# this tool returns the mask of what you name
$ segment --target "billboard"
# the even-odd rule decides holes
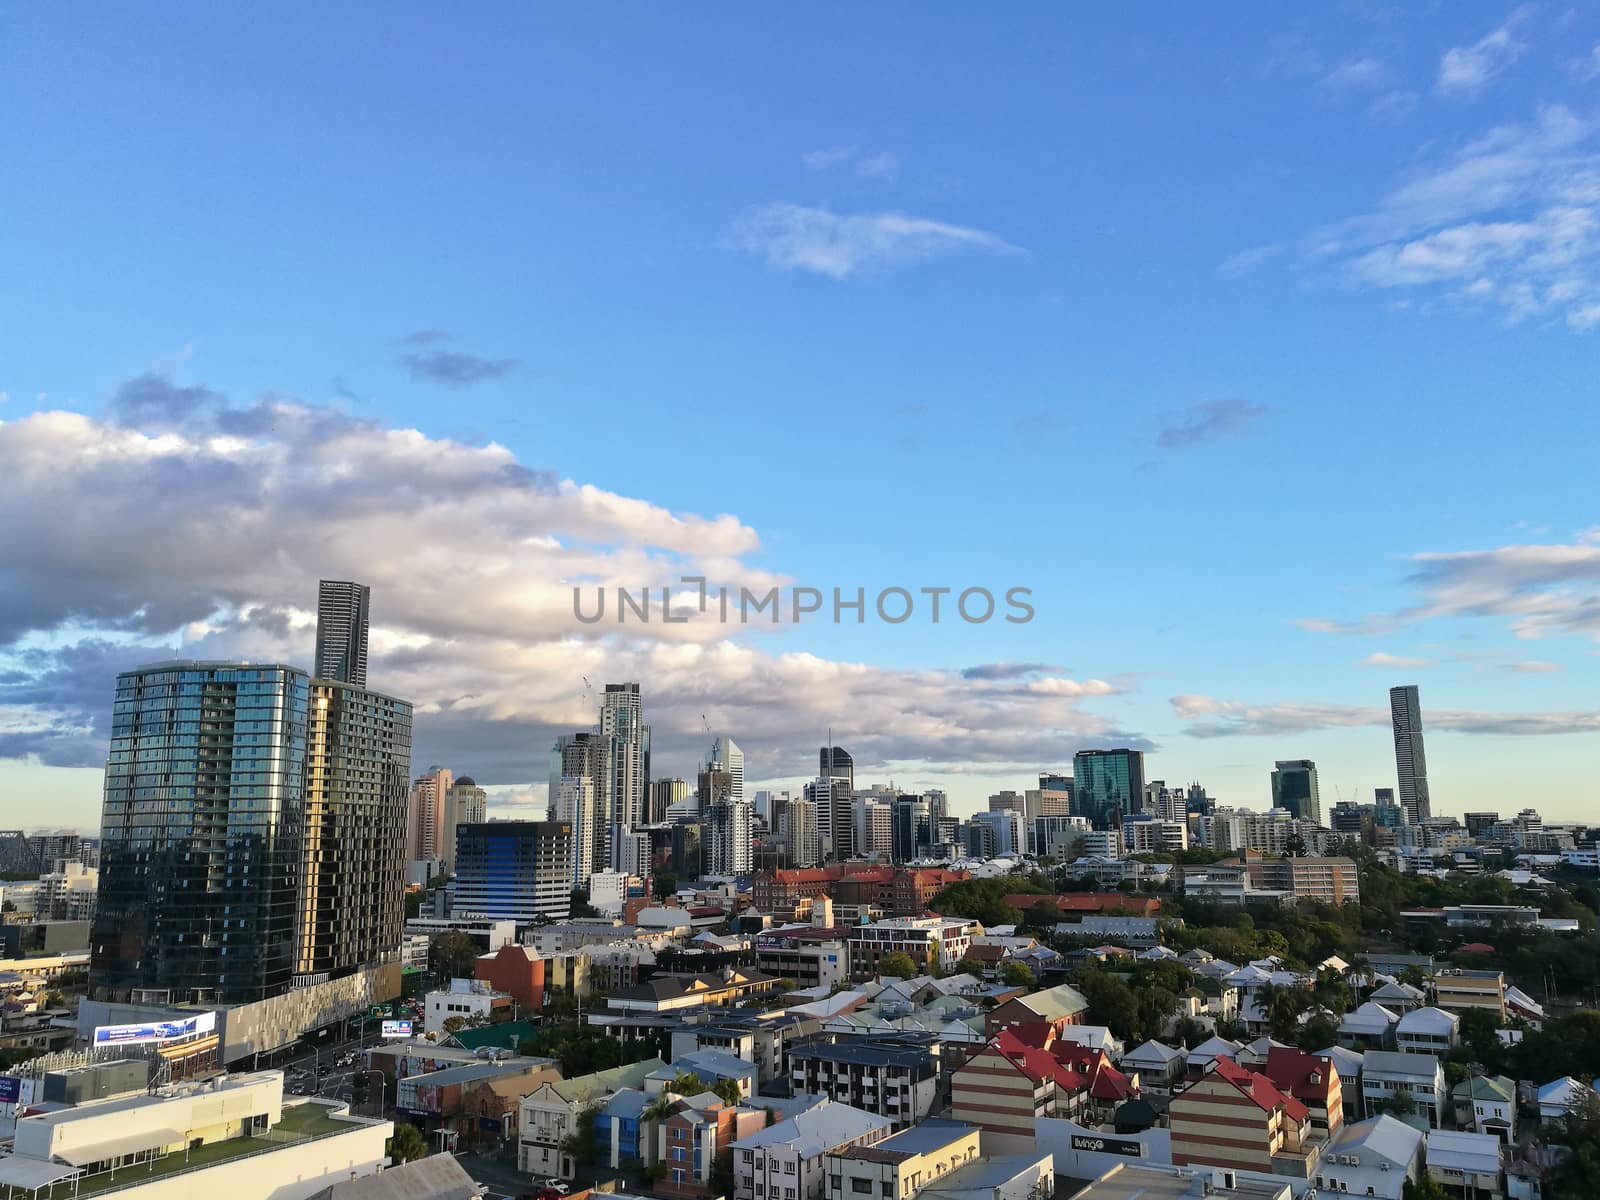
[[[381,1027],[381,1036],[386,1039],[399,1038],[410,1038],[413,1034],[414,1023],[410,1020],[383,1020]]]
[[[20,1077],[0,1076],[0,1103],[15,1104],[21,1099],[21,1081]]]
[[[172,1041],[214,1031],[216,1027],[216,1012],[208,1011],[178,1020],[133,1024],[98,1026],[94,1029],[93,1042],[96,1047]]]

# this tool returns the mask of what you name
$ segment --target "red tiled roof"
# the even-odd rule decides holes
[[[1266,1062],[1258,1073],[1267,1076],[1279,1090],[1299,1099],[1327,1108],[1337,1069],[1330,1060],[1292,1047],[1276,1046],[1270,1048]],[[1317,1077],[1318,1082],[1312,1082],[1313,1076]]]
[[[1468,953],[1491,954],[1495,952],[1494,947],[1488,944],[1480,942],[1473,942],[1464,944],[1456,949],[1456,953]]]
[[[1055,1039],[1053,1027],[1045,1023],[1025,1023],[1001,1032],[991,1043],[991,1048],[1005,1057],[1034,1082],[1051,1080],[1064,1090],[1075,1093],[1087,1090],[1095,1098],[1121,1101],[1139,1093],[1130,1078],[1115,1069],[1103,1049]]]
[[[1263,1111],[1269,1113],[1281,1104],[1288,1115],[1297,1121],[1305,1121],[1309,1115],[1306,1106],[1293,1096],[1286,1095],[1265,1075],[1254,1074],[1237,1065],[1234,1061],[1226,1056],[1218,1056],[1215,1060],[1214,1074],[1231,1084]]]

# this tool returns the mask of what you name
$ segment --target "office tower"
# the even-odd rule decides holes
[[[1386,788],[1376,788],[1374,792],[1375,800],[1373,812],[1374,826],[1380,828],[1399,828],[1408,824],[1406,813],[1395,799],[1394,789]]]
[[[1015,791],[1006,790],[989,796],[987,803],[987,811],[992,812],[1010,811],[1026,816],[1026,800],[1024,795]]]
[[[650,727],[643,722],[640,684],[631,682],[605,685],[600,716],[600,734],[610,740],[609,752],[612,758],[611,797],[605,802],[604,866],[616,871],[621,834],[645,823],[651,742]]]
[[[893,841],[893,811],[891,805],[872,798],[860,798],[853,801],[855,830],[855,851],[858,856],[888,859],[892,855]]]
[[[1072,802],[1074,791],[1074,781],[1069,777],[1057,774],[1041,774],[1039,778],[1038,801],[1037,811],[1031,816],[1066,816],[1072,814]]]
[[[977,813],[972,817],[972,824],[984,826],[993,831],[990,857],[1021,855],[1024,851],[1022,814],[1015,810],[1004,809]]]
[[[1272,807],[1288,810],[1295,817],[1321,823],[1321,812],[1317,770],[1313,760],[1283,760],[1276,762],[1271,777]]]
[[[784,810],[791,799],[791,793],[786,790],[760,790],[755,793],[754,802],[754,813],[765,824],[768,831],[775,834],[780,830]]]
[[[333,978],[392,953],[400,944],[403,924],[404,848],[413,711],[408,703],[348,683],[314,678],[311,682],[306,745],[305,810],[298,929],[297,984]]]
[[[550,806],[550,819],[568,825],[570,858],[568,876],[572,888],[586,889],[596,869],[597,809],[593,779],[585,775],[564,775],[555,783]]]
[[[119,674],[103,804],[99,899],[91,933],[91,989],[96,998],[174,1003],[246,1003],[283,995],[294,985],[350,974],[392,952],[400,939],[411,706],[338,681],[314,680],[293,666],[177,661]]]
[[[821,855],[817,823],[817,807],[813,800],[802,797],[791,799],[785,807],[781,832],[788,846],[789,866],[797,868],[817,866],[821,860]]]
[[[1184,790],[1179,788],[1169,788],[1162,779],[1146,783],[1143,811],[1160,820],[1186,821],[1188,816],[1187,796]]]
[[[990,823],[980,822],[975,817],[962,827],[964,849],[969,857],[977,859],[991,859],[999,856],[996,826]]]
[[[844,861],[854,856],[855,840],[853,813],[853,796],[846,778],[821,777],[805,785],[804,798],[815,806],[821,855],[824,860]]]
[[[1400,805],[1410,824],[1419,824],[1431,815],[1419,690],[1415,684],[1390,688],[1390,698]]]
[[[453,773],[447,768],[435,766],[413,780],[408,800],[406,844],[406,858],[414,861],[446,858],[445,817],[445,797],[454,781]]]
[[[1037,817],[1028,825],[1029,852],[1040,857],[1049,857],[1058,861],[1067,861],[1075,856],[1075,847],[1089,830],[1084,818],[1067,815],[1048,815]]]
[[[456,779],[445,794],[443,809],[443,855],[447,873],[454,874],[455,864],[455,831],[462,824],[480,824],[487,821],[487,793],[468,775]]]
[[[715,767],[726,773],[729,781],[730,794],[735,800],[745,800],[744,783],[745,761],[743,751],[729,738],[722,736],[715,740],[708,755],[707,764]]]
[[[1119,829],[1123,815],[1138,811],[1143,802],[1144,780],[1143,752],[1128,749],[1081,750],[1074,756],[1074,814],[1088,818],[1093,828],[1098,830]]]
[[[928,789],[921,794],[928,806],[930,828],[937,834],[939,822],[949,816],[949,807],[948,796],[944,791],[937,789]]]
[[[1465,827],[1469,835],[1475,838],[1482,836],[1499,823],[1499,816],[1497,812],[1478,811],[1465,813],[1463,818]]]
[[[667,820],[667,811],[670,806],[687,798],[692,792],[691,785],[685,780],[678,778],[651,781],[650,789],[650,800],[647,824],[658,824]]]
[[[653,873],[653,843],[649,832],[636,832],[630,831],[622,835],[618,851],[618,871],[627,876],[648,879]]]
[[[751,827],[753,812],[751,802],[733,798],[731,794],[720,799],[705,811],[705,835],[706,841],[705,874],[721,876],[750,874],[753,861]],[[716,771],[717,775],[725,778],[724,772]]]
[[[698,821],[677,823],[672,826],[670,860],[671,870],[681,881],[699,880],[704,872],[704,849],[706,826]]]
[[[1187,811],[1191,814],[1208,815],[1215,811],[1215,802],[1207,793],[1204,787],[1193,781],[1187,789],[1186,796]]]
[[[699,770],[696,794],[700,813],[703,817],[714,805],[733,798],[731,777],[726,770],[712,763],[708,763]]]
[[[819,778],[843,778],[846,782],[846,790],[853,795],[854,787],[853,757],[842,748],[825,746],[819,751]]]
[[[1338,802],[1331,807],[1329,818],[1329,828],[1335,833],[1365,837],[1370,831],[1373,821],[1372,814],[1367,807],[1355,802]]]
[[[457,827],[457,871],[451,906],[452,917],[506,920],[528,923],[540,919],[564,919],[569,916],[572,886],[568,870],[573,860],[570,825],[563,821],[494,821]]]
[[[576,815],[566,819],[573,820],[574,876],[587,880],[593,872],[610,869],[611,861],[610,834],[613,826],[616,757],[613,738],[595,730],[559,736],[551,753],[549,795],[552,806],[563,793],[562,784],[564,779],[579,778],[589,780],[592,811],[587,827],[581,826]]]
[[[370,605],[370,588],[354,582],[324,580],[319,583],[318,613],[315,652],[315,671],[318,678],[347,683],[359,687],[366,687]]]
[[[933,828],[930,821],[928,803],[924,798],[911,795],[901,795],[894,803],[891,853],[894,863],[905,863],[916,859],[933,840]]]

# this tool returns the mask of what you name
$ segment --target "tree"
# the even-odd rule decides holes
[[[398,1124],[389,1142],[389,1156],[396,1164],[407,1163],[425,1157],[429,1151],[423,1134],[412,1124]]]
[[[592,907],[587,890],[580,888],[574,888],[571,893],[569,913],[572,919],[600,917],[599,912]]]
[[[985,967],[983,963],[975,959],[968,957],[961,960],[957,966],[958,973],[969,974],[981,978],[985,972]]]
[[[443,1032],[449,1034],[467,1026],[468,1022],[463,1016],[457,1015],[445,1020],[442,1025]]]
[[[471,936],[460,930],[448,930],[435,935],[430,942],[429,953],[430,968],[436,976],[449,979],[471,977],[473,965],[479,953],[478,946]]]
[[[916,964],[906,952],[897,951],[886,955],[880,960],[877,973],[881,976],[891,976],[903,979],[913,978],[917,973]]]
[[[655,897],[659,900],[663,900],[675,893],[679,882],[677,875],[670,871],[662,870],[653,877],[652,889]]]
[[[1600,1195],[1600,1098],[1589,1091],[1570,1114],[1560,1122],[1558,1133],[1552,1136],[1551,1142],[1569,1147],[1573,1153],[1552,1172],[1550,1195],[1557,1198],[1574,1197],[1591,1197]]]
[[[1174,1038],[1186,1048],[1192,1049],[1208,1038],[1208,1034],[1205,1026],[1193,1018],[1186,1016],[1178,1020],[1174,1029]]]
[[[1376,1112],[1397,1116],[1416,1114],[1417,1106],[1414,1096],[1408,1089],[1400,1088],[1393,1092],[1385,1099],[1376,1103],[1373,1107]]]
[[[738,1080],[731,1078],[724,1078],[719,1080],[708,1089],[730,1106],[736,1106],[740,1104],[743,1098],[743,1093]]]
[[[1418,1179],[1406,1179],[1403,1186],[1402,1200],[1452,1200],[1450,1194],[1424,1170]]]
[[[1031,988],[1035,986],[1037,981],[1034,973],[1026,964],[1014,961],[1009,961],[1002,964],[999,970],[1000,981],[1009,986]]]
[[[592,1164],[598,1155],[598,1140],[596,1128],[596,1121],[601,1109],[597,1104],[586,1108],[577,1117],[573,1132],[562,1142],[562,1150],[571,1156],[574,1163],[580,1166]]]

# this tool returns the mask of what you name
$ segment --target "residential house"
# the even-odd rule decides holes
[[[1161,1092],[1169,1090],[1184,1078],[1187,1064],[1184,1051],[1151,1039],[1121,1056],[1118,1066],[1124,1071],[1138,1076],[1143,1089]]]
[[[1329,1145],[1316,1169],[1315,1185],[1319,1193],[1343,1193],[1386,1200],[1402,1200],[1407,1182],[1420,1179],[1424,1149],[1425,1133],[1385,1114],[1343,1128]]]
[[[1232,1059],[1237,1056],[1241,1048],[1239,1043],[1217,1036],[1213,1036],[1186,1051],[1186,1073],[1190,1079],[1198,1079],[1221,1057]]]
[[[1376,1116],[1394,1103],[1398,1094],[1406,1093],[1415,1104],[1417,1114],[1426,1118],[1429,1128],[1442,1128],[1446,1093],[1443,1070],[1439,1059],[1431,1055],[1372,1050],[1363,1055],[1362,1085],[1364,1117]]]
[[[1569,1076],[1565,1076],[1537,1088],[1537,1103],[1541,1122],[1563,1120],[1579,1108],[1580,1104],[1595,1093],[1588,1086]]]
[[[853,1147],[877,1144],[892,1134],[893,1122],[886,1117],[825,1099],[816,1105],[736,1141],[733,1145],[734,1200],[822,1200],[824,1189],[823,1157]]]
[[[790,1044],[788,1051],[792,1089],[797,1092],[827,1096],[835,1101],[887,1117],[902,1127],[922,1119],[931,1111],[937,1088],[940,1058],[938,1041],[928,1035],[840,1035],[823,1034]]]
[[[566,1080],[549,1081],[522,1099],[519,1118],[518,1169],[529,1174],[569,1179],[574,1178],[576,1163],[563,1145],[576,1128],[579,1116],[590,1107],[603,1105],[609,1096],[624,1088],[642,1089],[646,1077],[666,1064],[659,1058],[650,1059]]]
[[[1473,1076],[1457,1084],[1451,1091],[1456,1127],[1461,1130],[1495,1135],[1508,1145],[1514,1144],[1517,1109],[1517,1091],[1515,1081],[1504,1076]]]
[[[952,1078],[952,1117],[998,1134],[1032,1130],[1032,1120],[1043,1117],[1067,1118],[1086,1124],[1097,1123],[1091,1112],[1103,1115],[1138,1094],[1138,1081],[1117,1070],[1104,1050],[1057,1039],[1053,1027],[1040,1023],[1001,1031],[988,1045],[956,1070]]]
[[[1194,1165],[1288,1177],[1308,1181],[1325,1142],[1313,1136],[1305,1104],[1279,1090],[1266,1076],[1249,1072],[1225,1057],[1218,1057],[1209,1071],[1172,1097],[1169,1108],[1172,1160],[1177,1166]]]
[[[1274,1045],[1270,1050],[1264,1063],[1255,1070],[1269,1078],[1279,1090],[1293,1097],[1306,1106],[1310,1126],[1316,1135],[1326,1139],[1339,1131],[1344,1123],[1344,1111],[1341,1078],[1331,1057],[1311,1054],[1292,1047]]]
[[[1364,1056],[1360,1051],[1336,1045],[1315,1052],[1318,1056],[1330,1058],[1340,1077],[1341,1091],[1346,1123],[1363,1120],[1361,1074]]]
[[[463,1087],[456,1125],[458,1133],[469,1143],[515,1140],[518,1135],[521,1100],[542,1085],[560,1077],[558,1069],[552,1065],[523,1074],[505,1074],[486,1077]]]
[[[1340,1046],[1358,1050],[1391,1048],[1394,1044],[1395,1030],[1400,1018],[1396,1012],[1375,1001],[1369,1001],[1342,1015],[1337,1028],[1336,1039]]]
[[[658,1153],[666,1171],[655,1187],[669,1195],[697,1196],[710,1194],[712,1188],[712,1173],[720,1163],[731,1163],[731,1146],[739,1139],[754,1133],[766,1124],[766,1115],[761,1109],[728,1104],[712,1092],[682,1098],[675,1103],[673,1112],[662,1121],[658,1130]]]
[[[1397,980],[1387,980],[1374,990],[1368,997],[1369,1001],[1377,1003],[1395,1013],[1401,1013],[1424,1006],[1427,1002],[1427,995],[1423,990]]]
[[[611,1095],[595,1114],[596,1148],[596,1165],[622,1170],[633,1162],[647,1167],[656,1161],[658,1148],[656,1131],[657,1123],[646,1116],[657,1096],[637,1088],[623,1088]]]
[[[1505,999],[1508,1015],[1521,1019],[1525,1024],[1535,1029],[1541,1028],[1546,1015],[1544,1007],[1516,986],[1507,986],[1505,990]]]
[[[717,1049],[705,1049],[677,1056],[670,1063],[646,1076],[644,1086],[647,1092],[658,1094],[680,1074],[693,1074],[707,1089],[714,1088],[720,1081],[731,1080],[738,1082],[741,1098],[748,1098],[755,1093],[757,1085],[757,1070],[752,1062]]]
[[[1423,1007],[1407,1013],[1399,1019],[1395,1029],[1396,1048],[1403,1052],[1432,1054],[1443,1057],[1457,1044],[1460,1019],[1459,1015],[1434,1007]]]
[[[1435,1003],[1440,1007],[1458,1010],[1481,1009],[1494,1013],[1497,1019],[1504,1022],[1506,1014],[1506,999],[1503,973],[1491,970],[1469,970],[1452,968],[1439,971],[1433,981]]]
[[[1426,1169],[1430,1176],[1453,1194],[1474,1200],[1498,1200],[1505,1195],[1501,1158],[1503,1142],[1495,1135],[1436,1130],[1428,1133],[1426,1140]]]
[[[975,1127],[948,1120],[929,1120],[874,1145],[856,1146],[824,1155],[824,1200],[856,1200],[866,1196],[874,1200],[907,1200],[924,1188],[979,1157],[979,1132]]]
[[[1013,998],[995,1007],[986,1015],[985,1032],[991,1037],[1004,1029],[1040,1022],[1051,1024],[1059,1029],[1067,1025],[1082,1023],[1082,1017],[1088,1006],[1087,998],[1069,985],[1063,984]]]

